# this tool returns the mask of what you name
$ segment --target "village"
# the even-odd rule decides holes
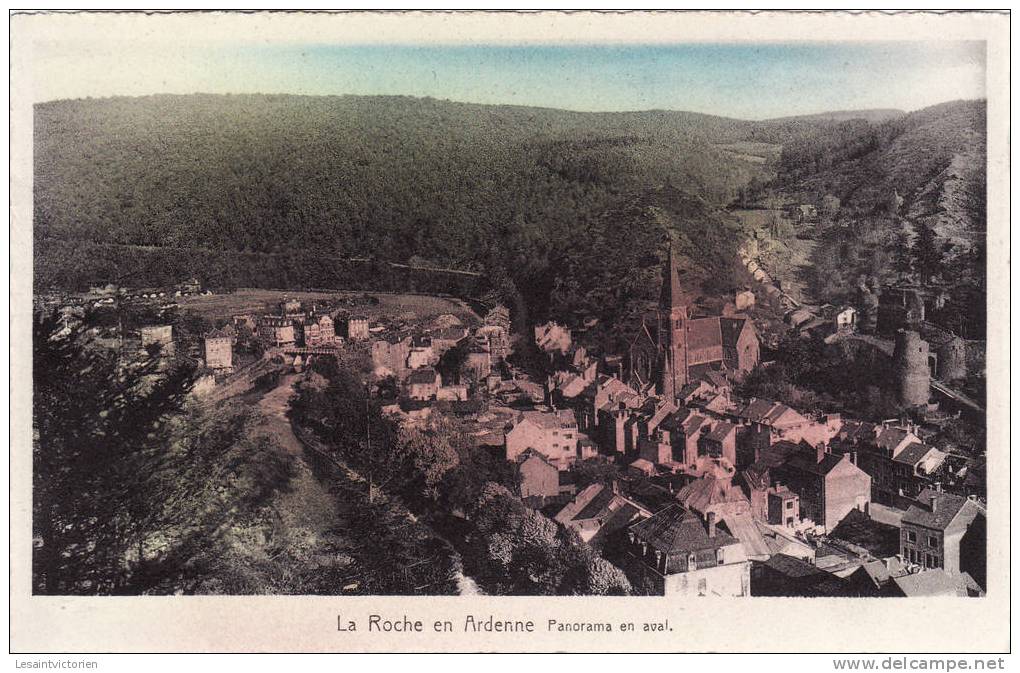
[[[739,396],[740,382],[762,366],[763,340],[749,312],[775,289],[753,261],[745,260],[759,287],[738,289],[717,316],[687,304],[680,284],[677,259],[671,246],[666,255],[659,303],[626,353],[592,355],[563,324],[549,320],[526,335],[512,333],[510,309],[496,304],[478,314],[461,302],[457,311],[379,311],[374,294],[310,295],[264,293],[240,313],[233,298],[219,306],[196,279],[172,288],[131,292],[110,286],[72,297],[37,298],[58,311],[66,331],[96,311],[116,311],[103,327],[92,327],[96,342],[127,357],[192,357],[200,366],[192,395],[206,404],[280,384],[282,374],[300,375],[320,358],[366,362],[365,383],[382,412],[406,427],[422,426],[438,416],[454,417],[476,446],[505,461],[508,486],[523,503],[559,526],[570,530],[627,575],[635,592],[672,596],[981,596],[985,585],[985,498],[982,456],[951,455],[933,442],[944,420],[975,411],[970,400],[954,407],[952,396],[933,402],[939,382],[963,378],[968,362],[960,341],[949,335],[930,348],[932,326],[924,322],[925,296],[909,288],[885,288],[877,300],[803,316],[805,308],[789,307],[786,322],[793,333],[822,332],[827,343],[856,338],[871,344],[895,372],[897,398],[912,413],[893,419],[857,419],[838,413],[814,414],[774,400]],[[540,366],[520,366],[520,351],[537,354]],[[124,328],[124,314],[147,323]],[[203,318],[187,311],[208,304]]]

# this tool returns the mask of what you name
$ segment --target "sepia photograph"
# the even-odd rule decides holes
[[[12,228],[24,233],[22,343],[25,443],[11,442],[26,475],[23,536],[25,602],[166,597],[328,597],[332,633],[401,630],[400,611],[343,607],[427,596],[489,602],[519,597],[607,597],[692,615],[726,606],[837,604],[910,616],[925,600],[951,598],[963,610],[1008,595],[1008,569],[989,570],[991,548],[1008,557],[1008,510],[1007,390],[987,383],[1008,343],[1008,303],[992,304],[989,247],[1005,245],[1009,222],[990,215],[989,185],[1007,170],[1008,121],[991,123],[989,67],[1009,68],[970,25],[1008,29],[1008,14],[934,15],[913,35],[893,27],[879,39],[764,30],[727,38],[725,13],[670,13],[676,32],[614,40],[598,28],[659,21],[657,13],[587,16],[550,13],[54,13],[11,15],[13,93],[26,111],[11,129],[28,150],[19,174],[30,200],[12,209]],[[615,607],[535,617],[538,631],[615,632]],[[458,631],[527,631],[524,620],[489,610],[451,618]],[[543,28],[542,39],[514,39],[518,25]],[[676,634],[654,649],[686,649]],[[704,34],[683,28],[713,18]],[[454,649],[530,649],[477,644]]]

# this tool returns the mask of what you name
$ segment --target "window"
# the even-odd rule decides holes
[[[786,503],[786,509],[793,509],[793,506],[794,504],[792,500],[788,500]]]
[[[908,542],[916,542],[917,540],[916,532],[912,531],[907,531],[906,534],[906,538]]]
[[[934,536],[928,536],[927,540],[928,546],[934,548],[938,547],[938,538]]]

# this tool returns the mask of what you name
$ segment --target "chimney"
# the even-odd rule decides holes
[[[929,502],[931,513],[935,513],[937,509],[937,497],[933,494],[929,496]]]
[[[710,538],[714,538],[716,535],[716,516],[715,512],[710,512],[707,514],[708,530],[708,534]]]
[[[825,449],[825,445],[822,443],[820,441],[816,447],[816,462],[821,463],[823,460],[826,452]]]

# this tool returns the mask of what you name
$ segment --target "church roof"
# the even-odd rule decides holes
[[[688,321],[688,331],[687,338],[688,348],[692,349],[701,349],[717,347],[721,346],[723,341],[720,325],[720,319],[717,317],[707,317],[694,319]]]

